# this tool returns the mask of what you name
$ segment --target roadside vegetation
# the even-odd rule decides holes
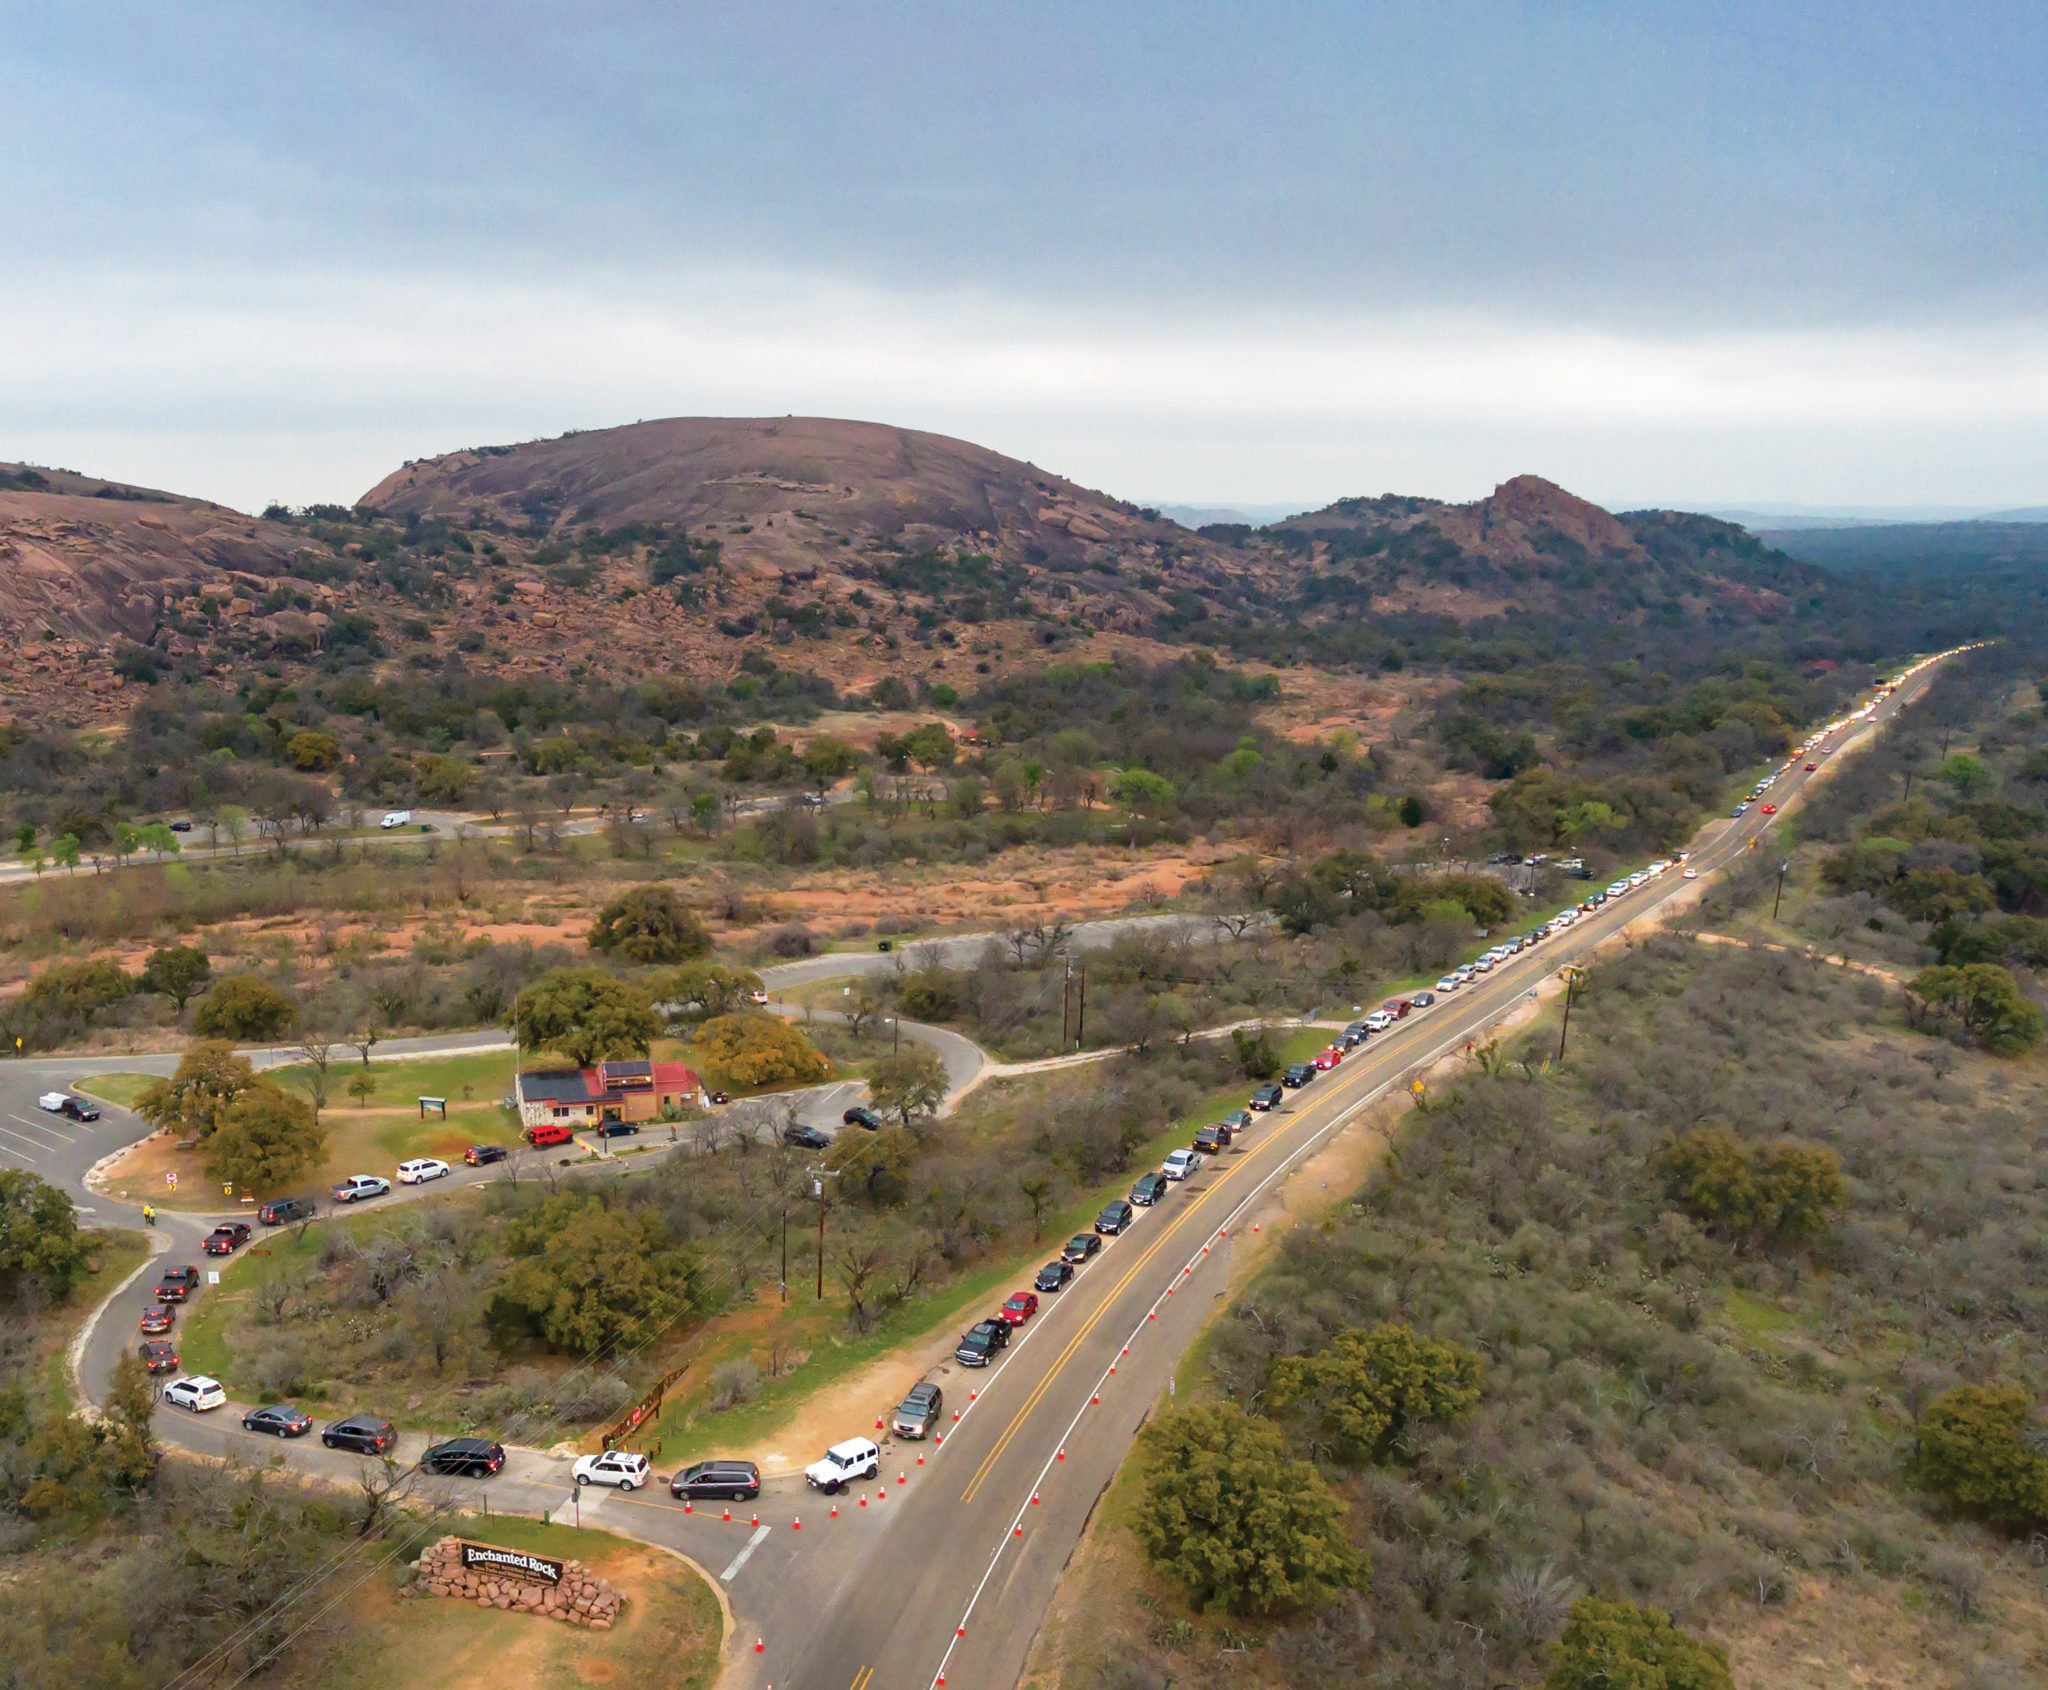
[[[1579,995],[1569,1060],[1559,1066],[1555,1024],[1480,1051],[1455,1086],[1402,1113],[1388,1164],[1322,1225],[1292,1232],[1203,1345],[1193,1401],[1155,1421],[1076,1582],[1103,1591],[1139,1578],[1136,1604],[1075,1597],[1061,1629],[1061,1684],[1072,1689],[1315,1680],[1391,1686],[1539,1683],[1561,1690],[1619,1681],[1700,1685],[1836,1685],[1847,1675],[2014,1690],[2039,1678],[2044,1617],[2032,1571],[2048,1539],[2047,1303],[2023,1272],[2048,1213],[2032,1164],[2048,1078],[2031,1057],[2039,990],[2023,944],[2036,813],[2023,771],[2042,730],[2032,684],[1996,662],[1949,681],[1932,711],[1841,770],[1801,816],[1808,879],[1770,932],[1776,863],[1742,863],[1707,895],[1699,925],[1755,934],[1755,947],[1660,937],[1599,965]],[[1882,961],[1875,974],[1803,953],[1802,932]],[[1992,1018],[1972,1025],[1969,968],[1998,968]],[[1972,908],[1924,901],[1930,875]]]

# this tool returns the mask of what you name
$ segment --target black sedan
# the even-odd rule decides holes
[[[253,1409],[244,1415],[241,1422],[244,1430],[271,1435],[282,1438],[295,1438],[309,1433],[313,1424],[311,1418],[295,1407],[288,1405],[271,1405]]]
[[[1074,1267],[1063,1259],[1047,1263],[1039,1271],[1034,1282],[1034,1289],[1040,1293],[1055,1293],[1061,1290],[1075,1278]]]
[[[596,1128],[595,1136],[601,1139],[607,1139],[638,1135],[640,1129],[637,1124],[621,1121],[605,1121]]]
[[[1077,1264],[1084,1262],[1096,1255],[1102,1249],[1102,1239],[1092,1232],[1076,1235],[1069,1240],[1062,1250],[1062,1261]]]
[[[785,1144],[796,1147],[820,1150],[828,1148],[832,1142],[829,1136],[820,1129],[801,1123],[793,1123],[783,1128],[782,1139]]]

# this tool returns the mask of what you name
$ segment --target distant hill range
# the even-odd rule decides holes
[[[1347,499],[1267,525],[1219,523],[1193,530],[1164,515],[966,441],[873,423],[787,417],[662,420],[412,460],[349,504],[247,516],[202,501],[25,466],[0,466],[0,629],[20,655],[0,691],[75,720],[119,711],[122,672],[141,678],[174,668],[232,678],[254,662],[307,660],[343,644],[415,663],[455,652],[508,675],[731,678],[743,667],[807,672],[855,694],[890,676],[949,680],[965,692],[981,677],[1064,653],[1165,652],[1191,641],[1252,653],[1289,628],[1325,631],[1329,661],[1350,661],[1353,637],[1392,617],[1452,626],[1519,618],[1538,626],[1656,627],[1672,639],[1689,624],[1780,619],[1814,586],[1816,572],[1728,522],[1671,511],[1612,514],[1532,475],[1466,505],[1399,496]]]
[[[1347,567],[1362,578],[1377,608],[1438,610],[1463,618],[1531,611],[1626,620],[1646,614],[1754,618],[1780,615],[1815,584],[1813,572],[1736,525],[1705,516],[1669,511],[1611,513],[1539,477],[1520,475],[1483,500],[1461,504],[1398,495],[1349,499],[1267,526],[1260,537],[1309,549],[1329,567]]]

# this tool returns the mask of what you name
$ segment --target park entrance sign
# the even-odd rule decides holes
[[[461,1566],[465,1571],[480,1570],[551,1586],[560,1584],[564,1575],[564,1562],[533,1554],[463,1540],[459,1545]]]

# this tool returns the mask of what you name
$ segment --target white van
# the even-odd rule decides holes
[[[385,813],[380,822],[380,828],[387,830],[409,825],[412,821],[412,812],[408,810],[394,810]]]

